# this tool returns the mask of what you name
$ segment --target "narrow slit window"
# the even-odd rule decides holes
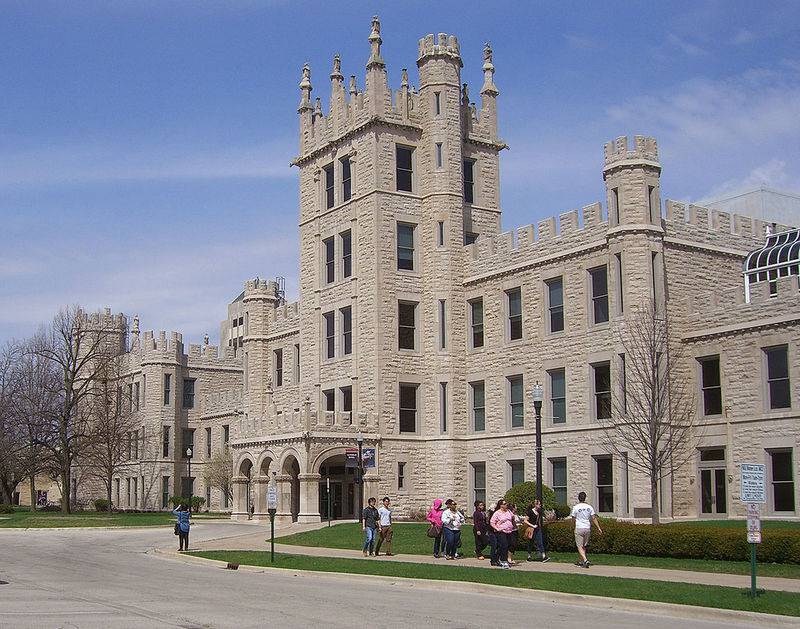
[[[342,201],[344,202],[349,201],[352,195],[352,187],[351,166],[350,157],[346,157],[340,160],[342,177]]]
[[[352,276],[352,235],[350,230],[347,230],[340,235],[341,243],[342,269],[342,278],[348,278]]]
[[[325,190],[326,208],[329,209],[333,207],[335,203],[334,174],[334,169],[333,164],[324,167],[325,185]]]
[[[464,199],[465,203],[473,204],[474,200],[474,170],[475,160],[464,160],[463,165],[464,189]]]
[[[443,147],[442,143],[435,143],[435,150],[436,168],[443,168]]]

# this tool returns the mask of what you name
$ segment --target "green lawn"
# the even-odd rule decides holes
[[[592,559],[597,564],[697,571],[702,572],[741,574],[750,574],[750,562],[630,556],[628,555],[590,554]],[[358,549],[361,545],[361,533],[356,523],[344,523],[316,530],[279,538],[280,543],[304,546],[350,549]],[[427,524],[403,523],[395,526],[393,541],[393,552],[400,554],[432,554],[432,540],[426,537]],[[800,578],[800,564],[758,564],[758,575],[791,578]],[[466,557],[474,556],[473,534],[471,526],[465,526],[462,530],[463,547],[462,552]],[[550,555],[556,562],[573,563],[578,556],[574,553],[555,552]],[[525,551],[523,547],[517,552],[518,559],[525,557]]]
[[[57,512],[30,511],[26,509],[20,509],[11,514],[0,514],[0,528],[48,528],[71,527],[101,527],[116,526],[120,527],[139,526],[164,526],[175,523],[175,517],[165,512],[139,513],[115,513],[111,514],[95,512],[78,512],[68,515]],[[192,517],[197,521],[205,519],[228,518],[228,514],[200,514]]]
[[[796,616],[800,616],[800,593],[766,592],[755,600],[748,597],[743,590],[735,588],[668,582],[593,576],[587,571],[576,574],[544,573],[510,570],[472,568],[450,564],[444,565],[432,565],[392,561],[388,562],[372,559],[343,559],[284,554],[276,554],[275,564],[271,563],[269,551],[203,551],[189,553],[204,558],[257,566],[269,566],[293,570],[304,570],[467,582],[579,594],[671,603]]]

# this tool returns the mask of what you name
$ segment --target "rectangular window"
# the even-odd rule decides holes
[[[120,502],[121,494],[120,488],[121,480],[120,478],[115,478],[115,498],[114,505],[118,508],[122,506]],[[17,500],[14,504],[18,504]],[[38,499],[37,502],[38,504]]]
[[[412,302],[401,302],[398,302],[398,348],[402,350],[414,350],[416,347],[415,341],[416,331],[415,321],[417,304]]]
[[[563,282],[562,277],[550,279],[546,282],[548,298],[549,320],[549,332],[553,333],[563,331],[564,329]]]
[[[226,447],[228,446],[230,439],[230,429],[229,425],[224,425],[222,426],[223,430],[223,446]]]
[[[335,204],[334,173],[334,167],[332,163],[323,168],[325,177],[325,190],[326,208],[331,209]]]
[[[398,270],[414,270],[414,254],[415,250],[414,245],[415,226],[407,223],[397,223],[397,266]]]
[[[704,415],[720,415],[722,412],[722,399],[721,388],[720,365],[719,356],[714,356],[699,359],[701,374],[701,386],[703,402],[703,411]]]
[[[342,266],[342,278],[348,278],[352,276],[352,238],[351,231],[348,230],[340,234],[341,244]]]
[[[183,429],[182,434],[182,439],[181,458],[188,458],[187,452],[191,447],[193,459],[196,455],[194,444],[194,429]]]
[[[596,324],[604,323],[609,321],[608,291],[607,272],[607,266],[602,266],[590,270],[592,303],[593,313],[593,323]]]
[[[484,381],[470,383],[472,415],[472,427],[475,432],[481,432],[485,430],[485,385]]]
[[[550,389],[552,420],[554,424],[566,423],[566,393],[565,370],[564,368],[547,371],[550,381]]]
[[[619,353],[620,365],[621,390],[622,402],[622,412],[627,416],[627,374],[626,355],[622,352],[620,355]]]
[[[483,303],[482,297],[469,302],[470,309],[471,339],[471,344],[473,348],[483,347],[484,343]]]
[[[474,170],[475,160],[463,160],[464,192],[464,202],[472,204],[474,201]]]
[[[162,435],[163,436],[162,443],[162,457],[165,458],[169,457],[170,449],[170,426],[163,426],[163,430]]]
[[[132,506],[131,503],[131,478],[126,478],[126,504],[128,507]]]
[[[446,433],[448,428],[448,397],[447,382],[439,382],[439,398],[440,420],[440,432]]]
[[[134,502],[134,507],[138,507],[138,477],[134,477],[132,480],[132,490]]]
[[[133,457],[135,461],[139,459],[139,430],[135,431],[134,430],[133,443],[134,454]]]
[[[486,466],[485,462],[471,462],[473,487],[473,495],[474,501],[486,502]]]
[[[435,152],[436,168],[443,168],[443,147],[442,143],[435,143]]]
[[[396,186],[398,191],[412,192],[413,168],[413,162],[412,158],[413,148],[396,145]]]
[[[335,357],[335,321],[333,312],[323,313],[325,329],[325,336],[326,358],[330,359]]]
[[[283,353],[282,349],[277,349],[273,351],[274,359],[274,369],[275,387],[281,387],[283,383]]]
[[[435,115],[441,115],[441,93],[439,92],[434,92],[434,107]]]
[[[773,510],[777,512],[795,512],[795,507],[792,450],[770,452],[771,464],[772,495],[773,501]]]
[[[352,193],[351,164],[350,157],[345,157],[340,160],[342,177],[342,201],[345,202],[350,200]]]
[[[325,411],[330,412],[335,412],[335,389],[329,389],[327,390],[323,390],[323,396]]]
[[[464,246],[473,244],[478,240],[479,234],[472,232],[465,232],[464,237]]]
[[[398,490],[404,489],[405,485],[405,470],[406,462],[398,462],[397,471],[397,482]]]
[[[133,399],[134,405],[134,411],[138,411],[140,407],[140,383],[136,382],[134,385],[134,395]]]
[[[592,365],[594,380],[595,414],[596,419],[611,419],[611,386],[610,363],[599,363]]]
[[[788,347],[785,345],[764,349],[767,363],[767,378],[770,409],[791,408],[790,384],[788,362]]]
[[[170,405],[171,383],[171,374],[164,374],[164,382],[163,401],[164,405]]]
[[[323,240],[325,259],[325,280],[327,284],[333,283],[335,280],[335,241],[333,236]]]
[[[195,392],[195,386],[196,380],[194,379],[187,378],[183,380],[183,408],[189,409],[194,408]]]
[[[417,397],[418,385],[414,384],[400,384],[399,389],[399,433],[412,433],[417,432]]]
[[[611,223],[613,227],[619,224],[619,209],[620,205],[619,198],[619,192],[618,188],[612,189],[611,215]]]
[[[555,502],[559,505],[567,505],[567,465],[566,458],[555,458],[550,460],[552,468],[552,488],[555,494]]]
[[[521,288],[506,291],[508,314],[508,339],[514,341],[522,338],[522,309]]]
[[[447,345],[446,308],[446,300],[438,300],[439,312],[439,349],[446,349]]]
[[[445,221],[437,221],[437,246],[443,247],[445,243]]]
[[[294,368],[293,373],[294,379],[294,383],[297,384],[300,382],[300,345],[295,343],[294,348]]]
[[[350,386],[340,387],[341,406],[341,410],[347,413],[351,413],[353,409],[353,402],[352,387]]]
[[[212,455],[212,427],[205,427],[206,439],[206,458],[210,459]]]
[[[613,465],[613,459],[610,457],[595,457],[596,473],[596,483],[598,512],[610,513],[614,511]]]
[[[624,313],[624,302],[623,277],[622,254],[618,253],[614,255],[616,259],[617,281],[618,305],[620,314]]]
[[[340,309],[341,332],[342,336],[342,343],[343,355],[350,355],[352,352],[352,306],[348,306]]]
[[[648,186],[648,205],[651,222],[656,223],[660,223],[660,207],[657,212],[656,210],[655,193],[654,195],[655,187],[653,186]]]
[[[511,460],[513,461],[508,461],[510,478],[510,486],[513,487],[524,482],[524,460]]]
[[[524,426],[524,399],[523,376],[521,375],[507,377],[509,392],[509,407],[511,428],[519,428]]]

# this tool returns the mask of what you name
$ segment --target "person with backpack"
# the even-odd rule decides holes
[[[460,544],[461,528],[466,520],[465,516],[457,509],[457,502],[451,501],[448,509],[443,512],[441,517],[445,539],[445,555],[447,560],[453,560],[458,557],[457,550]]]
[[[368,498],[368,506],[364,508],[362,515],[363,519],[363,529],[365,537],[362,549],[364,556],[373,556],[373,548],[380,517],[378,511],[375,506],[377,500],[373,497]]]
[[[430,525],[427,535],[433,539],[433,556],[438,559],[440,556],[442,537],[442,515],[443,511],[442,504],[442,500],[437,498],[433,502],[431,509],[428,512],[426,518]],[[445,552],[446,555],[446,547]]]
[[[190,521],[190,507],[185,503],[181,503],[172,513],[177,519],[175,526],[175,532],[179,537],[179,552],[189,551],[188,539],[189,541]]]

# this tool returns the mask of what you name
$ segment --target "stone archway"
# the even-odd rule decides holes
[[[267,500],[267,493],[270,482],[274,476],[277,480],[277,475],[274,463],[274,457],[271,452],[265,452],[260,457],[257,463],[257,472],[255,476],[252,480],[254,500],[254,513],[253,517],[258,520],[268,520],[269,516]]]
[[[238,520],[249,519],[251,516],[251,485],[253,466],[253,459],[248,455],[244,455],[239,461],[235,469],[235,473],[232,479],[234,504],[231,517]]]
[[[300,512],[300,464],[298,458],[292,453],[285,457],[282,464],[280,473],[277,478],[279,486],[279,508],[278,515],[282,516],[292,522],[298,521]]]
[[[355,468],[346,466],[346,455],[343,448],[339,448],[319,457],[317,466],[319,479],[319,510],[322,520],[333,519],[356,519],[359,507],[359,488],[355,481]]]

